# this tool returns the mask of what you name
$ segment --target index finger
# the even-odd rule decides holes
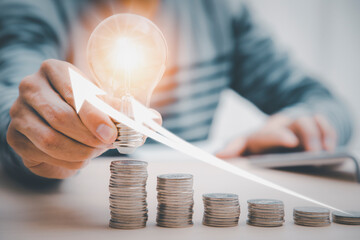
[[[75,109],[76,109],[75,104],[73,92],[69,75],[69,68],[73,69],[81,74],[81,72],[69,63],[57,60],[47,60],[42,64],[42,69],[48,80],[52,86],[67,103]],[[90,104],[85,103],[79,113],[79,117],[83,123],[90,131],[93,134],[103,142],[106,144],[110,144],[114,142],[117,135],[117,131],[116,127],[110,118],[110,117],[100,111]]]

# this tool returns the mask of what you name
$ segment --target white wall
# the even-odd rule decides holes
[[[268,29],[272,32],[275,39],[290,52],[295,60],[304,68],[331,87],[333,91],[343,99],[349,106],[354,116],[357,130],[360,131],[360,28],[360,0],[247,0],[256,18]],[[353,148],[360,149],[360,134],[356,132],[351,145]],[[222,124],[228,120],[222,120]]]

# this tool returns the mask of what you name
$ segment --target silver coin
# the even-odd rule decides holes
[[[228,215],[218,215],[208,214],[204,214],[204,216],[202,216],[206,219],[230,219],[235,220],[233,219],[238,219],[240,214]]]
[[[322,220],[316,219],[318,220],[314,219],[310,220],[300,219],[294,219],[294,222],[299,223],[314,224],[318,224],[330,222],[330,219]]]
[[[265,223],[255,223],[248,220],[247,219],[247,224],[250,225],[260,227],[279,227],[283,225],[283,222],[281,221],[277,222]]]
[[[329,209],[324,208],[320,207],[295,207],[293,212],[305,214],[309,214],[311,215],[315,214],[319,215],[320,214],[328,215],[330,213]]]
[[[185,226],[189,224],[192,224],[193,223],[191,219],[186,219],[179,221],[181,220],[172,220],[168,219],[164,220],[157,218],[156,220],[157,224],[160,224],[164,226],[165,225],[169,227],[176,226]]]
[[[257,206],[258,205],[266,205],[264,206],[270,205],[272,206],[281,205],[282,207],[283,203],[283,202],[279,200],[271,199],[250,199],[252,200],[247,200],[248,204]]]
[[[204,210],[205,212],[220,213],[225,213],[240,212],[240,206],[233,208],[227,207],[229,208],[213,208],[205,207]]]
[[[301,222],[295,221],[294,223],[297,225],[312,227],[321,227],[328,226],[332,223],[330,221],[321,223],[315,223],[305,222]]]
[[[136,166],[147,166],[148,164],[147,162],[138,160],[114,160],[116,161],[112,161],[111,164],[116,166],[120,165],[121,167],[121,165]]]
[[[360,212],[358,211],[345,211],[347,212],[334,211],[332,214],[333,222],[341,224],[352,225],[360,225]]]
[[[331,223],[330,218],[330,212],[328,209],[320,207],[295,207],[293,210],[293,215],[294,223],[298,225],[313,227],[318,227],[327,226]]]
[[[224,218],[205,218],[207,217],[203,218],[203,221],[210,223],[212,223],[225,224],[238,222],[238,218],[228,218],[230,219]]]
[[[217,199],[222,201],[225,200],[229,200],[238,199],[238,195],[237,194],[227,193],[206,193],[208,194],[203,194],[203,198],[206,199],[213,200],[217,200]]]
[[[181,180],[192,179],[193,177],[193,175],[184,173],[177,173],[173,174],[163,174],[158,176],[157,178],[161,180],[162,179],[167,180],[165,181],[174,180]]]
[[[206,194],[203,194],[204,210],[203,221],[203,225],[214,227],[230,227],[238,225],[238,222],[240,214],[240,207],[238,199],[238,195],[230,193],[210,193]]]
[[[284,219],[284,205],[282,201],[273,199],[252,199],[247,201],[248,203],[248,218],[247,222],[249,225],[261,227],[278,227],[283,225]]]
[[[359,219],[360,221],[360,211],[347,211],[345,212],[335,211],[331,213],[333,214],[332,215],[336,217],[345,218],[350,218]]]
[[[191,181],[180,179],[175,179],[171,180],[167,179],[163,179],[162,181],[157,181],[157,187],[160,188],[175,186],[181,188],[188,188],[186,189],[192,188],[193,183],[192,179]]]
[[[134,223],[130,224],[122,223],[115,222],[117,221],[110,220],[109,223],[109,227],[119,229],[138,229],[146,227],[146,221],[144,222]]]
[[[220,227],[218,228],[225,227],[233,227],[238,226],[238,222],[230,224],[223,224],[223,225],[218,223],[212,224],[214,223],[209,223],[205,221],[203,221],[203,225],[211,227]]]
[[[159,222],[157,222],[157,226],[161,227],[170,228],[182,228],[191,227],[193,226],[193,222],[178,224],[171,224]]]
[[[165,174],[157,176],[157,198],[158,202],[157,213],[156,221],[158,226],[165,227],[176,227],[176,228],[192,226],[193,207],[194,203],[193,196],[193,176],[190,174]]]
[[[133,160],[119,160],[117,161],[113,161],[110,166],[110,170],[111,174],[109,182],[109,189],[110,193],[109,200],[110,206],[109,206],[111,218],[109,224],[110,227],[122,229],[136,229],[145,227],[148,219],[147,211],[148,213],[146,198],[147,194],[146,189],[146,183],[148,176],[146,168],[147,168],[147,163],[143,161]]]

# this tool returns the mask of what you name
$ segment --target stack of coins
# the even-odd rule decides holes
[[[262,227],[278,227],[283,225],[284,221],[284,206],[283,202],[279,200],[267,199],[253,199],[248,201],[248,219],[247,223],[250,225]]]
[[[238,195],[229,193],[211,193],[207,194],[203,194],[204,209],[203,224],[207,226],[216,227],[230,227],[237,226],[238,224],[240,213],[240,207],[238,199]]]
[[[109,226],[113,228],[124,229],[136,229],[145,227],[148,218],[147,211],[148,213],[146,199],[147,194],[146,189],[146,183],[148,175],[147,172],[147,162],[135,160],[120,160],[118,161],[113,161],[110,166],[111,175],[109,188],[110,192],[109,202],[110,200],[110,211],[111,217]]]
[[[157,216],[157,225],[162,227],[177,228],[192,226],[193,206],[194,203],[193,198],[193,176],[190,174],[165,174],[157,176],[157,189],[158,193],[157,197],[158,201]]]
[[[345,213],[337,211],[332,212],[332,216],[333,222],[341,224],[352,225],[360,225],[360,212],[354,211],[348,211]]]
[[[293,215],[295,224],[305,226],[316,227],[327,226],[331,223],[330,218],[330,212],[328,209],[320,207],[295,207],[293,211]]]

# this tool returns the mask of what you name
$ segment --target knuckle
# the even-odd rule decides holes
[[[64,82],[63,91],[63,96],[66,101],[70,104],[74,104],[75,103],[74,99],[73,92],[71,85],[71,83],[70,82],[66,82],[65,84]]]
[[[9,127],[9,128],[6,134],[6,139],[8,144],[13,148],[15,148],[17,146],[17,142],[15,137],[14,136],[12,127],[10,127],[11,125]]]
[[[15,102],[11,107],[9,111],[9,114],[11,118],[14,118],[16,115],[18,111],[18,109],[16,105],[15,106]]]
[[[20,118],[16,117],[12,119],[11,122],[11,128],[15,129],[14,130],[14,132],[12,132],[10,133],[15,135],[15,131],[18,130],[21,130],[23,126],[24,121]]]
[[[38,137],[40,137],[40,141],[42,145],[45,149],[52,149],[56,146],[59,144],[57,143],[59,143],[55,134],[48,131],[43,133]]]
[[[309,121],[309,118],[301,118],[295,122],[295,127],[296,127],[299,134],[303,136],[302,137],[306,138],[310,138],[317,137],[318,135],[318,129],[316,128],[316,124],[315,126],[312,121]]]
[[[30,92],[36,92],[38,89],[36,82],[37,81],[33,81],[33,77],[34,76],[30,75],[28,76],[27,76],[20,82],[19,87],[19,95],[21,96],[25,96]]]
[[[50,105],[46,106],[47,110],[46,110],[50,125],[59,126],[61,126],[68,123],[72,118],[72,112],[63,108],[55,106],[48,106]]]
[[[44,72],[48,72],[53,70],[54,66],[58,61],[59,60],[53,59],[46,59],[48,60],[44,60],[41,65],[40,69]]]
[[[107,120],[106,115],[99,111],[89,104],[85,105],[87,106],[84,106],[83,110],[81,113],[81,117],[83,117],[85,122],[86,121],[89,125],[88,128],[93,128],[95,129],[99,124],[103,123],[107,123]]]
[[[296,119],[293,124],[293,125],[297,130],[301,130],[302,128],[302,126],[303,124],[301,119]]]
[[[30,169],[38,166],[43,163],[35,161],[34,161],[27,158],[22,158],[22,160],[25,166]]]
[[[47,59],[42,63],[41,67],[41,71],[50,78],[56,76],[60,76],[69,64],[69,63],[62,61],[54,59]],[[66,79],[62,81],[61,92],[62,97],[69,103],[74,103],[74,100],[72,88],[70,80],[65,78]]]
[[[97,119],[99,116],[95,110],[91,108],[88,108],[90,109],[86,109],[88,110],[84,112],[86,112],[86,117],[90,119]]]
[[[13,119],[18,115],[19,109],[18,101],[15,101],[11,107],[9,111],[9,114],[12,119]]]
[[[102,116],[94,109],[93,109],[91,105],[90,107],[86,106],[86,109],[84,106],[84,110],[82,116],[83,117],[85,118],[85,122],[86,120],[90,125],[90,127],[94,127],[97,126],[102,119]]]

